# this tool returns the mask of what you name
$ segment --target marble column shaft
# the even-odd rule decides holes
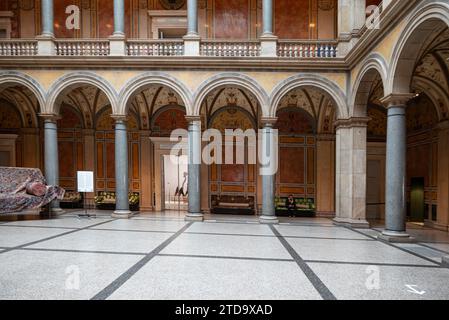
[[[275,212],[275,171],[271,174],[266,174],[269,172],[265,172],[262,176],[262,192],[263,196],[262,209],[262,215],[260,218],[260,222],[271,223],[277,223],[278,221]],[[274,161],[273,157],[277,157],[278,155],[277,151],[272,149],[279,147],[274,144],[274,134],[273,130],[272,123],[266,123],[263,129],[262,138],[262,143],[264,147],[265,145],[265,150],[259,150],[259,152],[264,152],[270,159],[270,161]],[[263,167],[270,166],[262,163],[261,166]]]
[[[393,105],[388,107],[387,134],[386,169],[386,231],[389,231],[401,233],[406,231],[406,177],[406,114],[405,105]]]
[[[52,118],[46,118],[44,121],[44,160],[45,174],[46,180],[48,185],[59,185],[59,169],[58,148],[57,125],[56,119]],[[54,209],[59,209],[59,201],[54,200],[50,206]]]
[[[41,3],[41,8],[42,30],[42,35],[44,36],[48,36],[53,37],[54,35],[54,25],[53,27],[54,21],[53,0],[42,0]]]
[[[265,35],[269,35],[273,34],[273,0],[263,0],[262,8],[263,12],[263,34]]]
[[[128,166],[128,146],[127,127],[125,121],[117,118],[115,126],[115,168],[116,190],[116,209],[115,214],[129,214],[129,199],[128,195],[129,191]]]
[[[123,36],[125,33],[125,15],[124,0],[114,0],[114,35]]]
[[[188,217],[202,217],[201,208],[201,121],[190,121],[188,131],[188,157],[189,161],[188,166]]]
[[[187,14],[188,26],[187,35],[194,35],[194,36],[198,35],[198,7],[197,0],[187,0]]]

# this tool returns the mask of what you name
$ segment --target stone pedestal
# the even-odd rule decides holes
[[[56,50],[55,39],[53,36],[49,36],[45,35],[46,36],[38,36],[36,37],[37,41],[37,55],[40,56],[51,56],[56,55]]]
[[[184,56],[192,56],[192,57],[196,56],[200,56],[200,39],[199,35],[187,35],[183,37],[184,43]]]
[[[262,35],[260,39],[261,45],[261,57],[277,57],[277,43],[278,37],[275,36],[271,34],[272,35],[266,34],[268,35]]]
[[[110,47],[110,56],[125,56],[126,54],[126,41],[125,36],[120,34],[116,34],[109,37]]]

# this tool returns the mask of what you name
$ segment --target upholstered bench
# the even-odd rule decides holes
[[[62,200],[65,190],[57,186],[48,186],[40,169],[32,168],[0,167],[0,215],[16,214],[39,214],[41,208],[56,199]]]

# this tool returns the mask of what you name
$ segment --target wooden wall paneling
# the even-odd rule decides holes
[[[249,20],[250,14],[250,0],[214,0],[214,37],[218,39],[248,39],[250,36]]]

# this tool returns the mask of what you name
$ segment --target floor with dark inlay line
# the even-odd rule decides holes
[[[329,219],[283,219],[279,225],[271,226],[258,224],[256,217],[206,216],[206,222],[186,223],[181,214],[138,214],[127,220],[112,219],[108,212],[98,212],[95,218],[80,218],[72,211],[57,218],[41,220],[9,221],[0,224],[0,299],[227,299],[286,299],[290,300],[351,299],[449,299],[449,270],[440,266],[441,258],[449,252],[449,235],[443,232],[412,226],[410,231],[419,241],[411,244],[388,244],[375,240],[381,229],[350,229],[333,225]]]

